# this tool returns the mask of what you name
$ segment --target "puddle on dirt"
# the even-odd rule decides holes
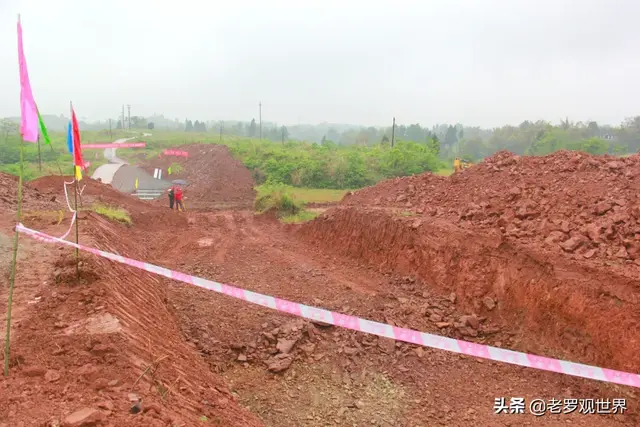
[[[362,371],[358,372],[342,372],[325,364],[321,365],[311,365],[305,364],[291,369],[283,375],[274,376],[261,367],[251,366],[247,367],[237,366],[226,372],[225,376],[230,387],[244,406],[259,416],[268,427],[296,427],[301,426],[316,427],[334,425],[341,426],[345,425],[391,426],[398,425],[404,420],[405,410],[406,392],[402,386],[394,383],[387,377],[379,373]]]

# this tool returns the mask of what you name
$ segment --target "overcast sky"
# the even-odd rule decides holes
[[[98,119],[118,116],[122,104],[131,104],[131,115],[161,113],[171,118],[248,120],[258,116],[258,101],[263,103],[263,120],[285,124],[329,122],[387,126],[394,115],[399,123],[462,123],[466,125],[493,126],[542,119],[558,122],[560,118],[618,124],[626,116],[640,115],[640,1],[634,0],[339,0],[107,0],[0,0],[0,116],[19,115],[19,82],[16,26],[17,14],[21,12],[27,61],[36,102],[44,114],[66,113],[71,99],[79,116]]]

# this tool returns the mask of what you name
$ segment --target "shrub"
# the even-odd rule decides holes
[[[269,211],[274,211],[279,217],[286,216],[295,215],[303,210],[303,205],[294,199],[285,186],[281,185],[270,185],[261,187],[260,192],[255,202],[255,210],[261,213]]]

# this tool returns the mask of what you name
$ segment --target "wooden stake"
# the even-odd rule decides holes
[[[19,233],[16,228],[14,237],[13,252],[10,275],[7,309],[6,334],[5,338],[4,365],[4,375],[8,377],[9,371],[10,345],[11,317],[12,303],[16,272],[17,256],[18,249]],[[18,195],[16,221],[17,224],[21,222],[23,191],[24,161],[24,142],[21,138],[20,155],[20,172],[18,186]]]

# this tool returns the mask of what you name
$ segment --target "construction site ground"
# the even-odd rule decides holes
[[[190,426],[194,425],[295,427],[354,426],[640,426],[638,389],[485,360],[407,344],[297,318],[82,253],[78,280],[73,250],[21,237],[17,278],[13,305],[10,377],[0,379],[0,426]],[[597,246],[586,236],[579,246],[565,242],[575,237],[580,221],[529,230],[527,221],[544,217],[539,201],[511,218],[497,199],[485,206],[459,195],[467,175],[507,167],[512,158],[500,155],[450,178],[424,176],[393,180],[351,195],[307,225],[283,225],[272,215],[256,215],[251,209],[251,174],[220,148],[205,154],[221,166],[229,165],[224,179],[242,190],[210,186],[205,168],[185,196],[203,195],[195,211],[171,212],[163,201],[144,202],[91,180],[83,192],[82,204],[105,203],[127,209],[133,224],[122,224],[88,211],[79,215],[80,243],[110,252],[288,300],[449,337],[632,372],[640,372],[638,265],[633,241],[625,243],[637,201],[631,194],[608,206],[609,214],[631,215],[613,222],[621,241],[614,240],[604,223]],[[71,222],[60,177],[47,177],[26,185],[24,225],[57,236],[64,234]],[[626,399],[627,409],[623,415],[569,414],[535,416],[528,414],[494,414],[494,400],[501,397],[535,399]],[[7,279],[14,228],[16,179],[0,174],[0,264]],[[533,189],[522,183],[519,196],[514,188],[502,188],[515,207]],[[4,333],[7,287],[0,289],[0,309]],[[423,185],[432,198],[439,197],[435,187],[441,186],[449,197],[425,202]],[[504,186],[487,172],[485,188]]]

